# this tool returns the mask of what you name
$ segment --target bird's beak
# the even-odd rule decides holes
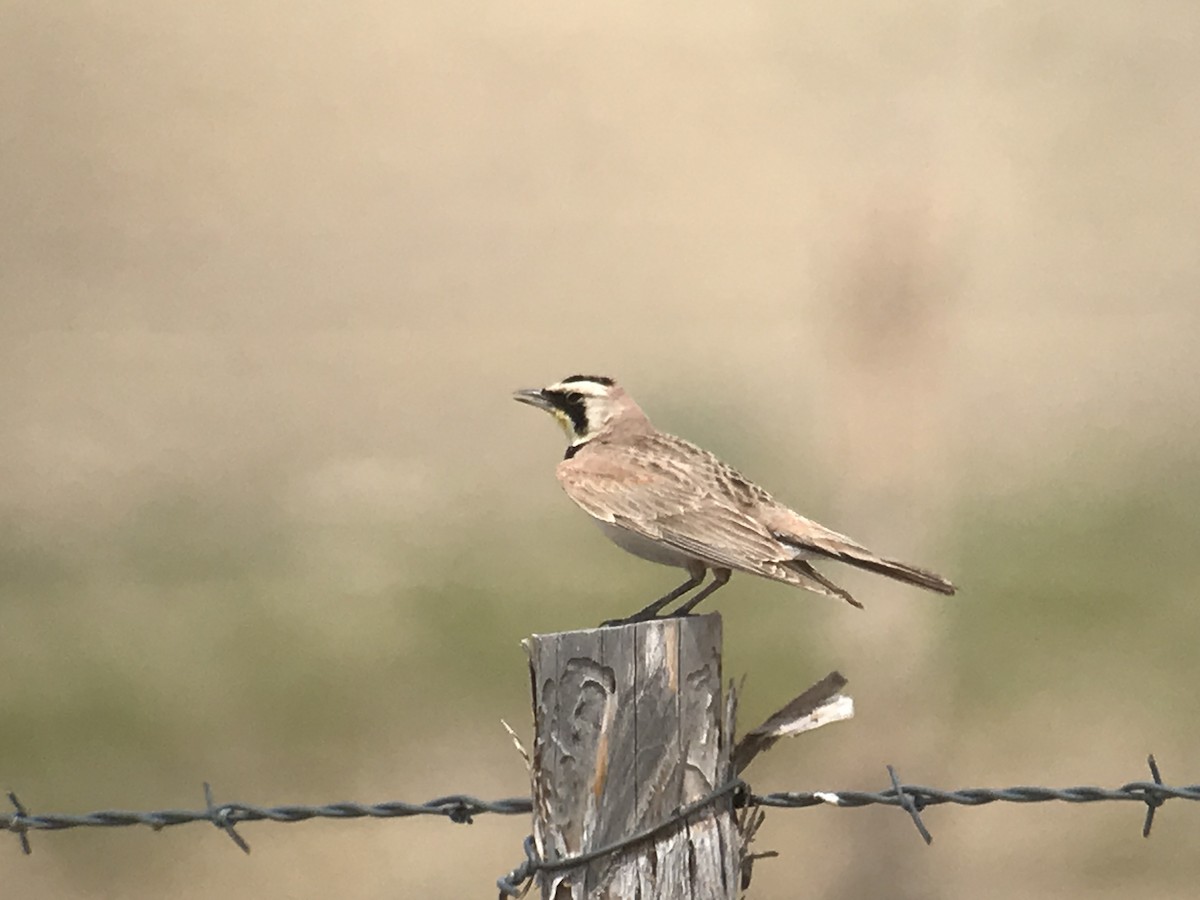
[[[549,401],[541,389],[521,389],[513,392],[513,399],[517,401],[551,412],[554,408],[553,404]]]

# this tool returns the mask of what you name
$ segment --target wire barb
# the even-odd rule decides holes
[[[1142,834],[1144,839],[1149,837],[1157,809],[1165,803],[1167,797],[1156,792],[1147,791],[1144,798],[1147,807]],[[1160,787],[1164,785],[1154,755],[1150,754],[1147,760],[1154,783]]]
[[[438,808],[450,821],[459,824],[473,824],[474,816],[478,811],[478,802],[464,796],[449,796],[435,799],[429,802],[429,806]]]
[[[932,835],[922,821],[920,813],[926,804],[919,798],[915,798],[909,795],[900,781],[894,767],[890,765],[886,766],[892,784],[892,788],[899,804],[911,817],[918,831],[924,840],[927,846],[932,844]]]
[[[214,804],[212,789],[208,782],[203,782],[203,788],[206,808],[210,821],[218,828],[224,831],[237,846],[246,854],[250,855],[250,848],[248,844],[235,830],[236,816],[238,809],[236,805],[229,804],[218,807]]]
[[[6,826],[9,831],[17,834],[23,854],[27,856],[31,855],[32,851],[31,845],[28,837],[27,810],[13,791],[9,791],[7,795],[15,810],[14,814],[10,816]]]

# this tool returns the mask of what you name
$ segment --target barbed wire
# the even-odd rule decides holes
[[[156,831],[179,825],[206,822],[224,830],[239,847],[248,853],[250,848],[233,827],[246,822],[269,821],[279,823],[299,822],[314,819],[400,818],[420,816],[439,816],[461,824],[470,824],[475,816],[483,814],[517,815],[532,813],[532,804],[529,798],[512,798],[487,801],[464,795],[447,795],[421,803],[390,801],[372,804],[345,802],[316,805],[288,805],[269,807],[240,803],[215,804],[209,783],[203,785],[206,806],[202,810],[168,809],[153,811],[106,810],[80,814],[34,814],[29,812],[13,791],[7,795],[16,812],[0,816],[0,828],[18,834],[24,853],[30,854],[28,831],[54,831],[89,827],[102,828],[147,826]]]
[[[1136,802],[1147,806],[1142,835],[1148,838],[1157,809],[1169,799],[1200,801],[1200,784],[1173,786],[1164,784],[1154,756],[1148,758],[1152,781],[1133,781],[1115,788],[1084,786],[1057,788],[1037,786],[947,789],[902,783],[892,765],[887,767],[891,786],[881,791],[830,791],[754,793],[738,778],[684,807],[660,823],[607,846],[574,856],[544,861],[536,855],[532,839],[525,840],[526,860],[497,883],[503,892],[514,895],[540,871],[562,871],[626,850],[672,829],[724,797],[733,795],[733,806],[799,809],[826,806],[857,808],[878,805],[900,807],[909,814],[926,844],[933,839],[920,814],[927,807],[945,804],[977,807],[993,803],[1065,803]],[[31,813],[13,791],[7,795],[15,811],[0,815],[0,828],[15,834],[25,855],[32,851],[28,834],[37,831],[145,826],[157,831],[173,826],[203,822],[223,830],[244,853],[251,849],[235,828],[242,823],[264,821],[288,823],[320,819],[384,819],[429,816],[440,817],[459,824],[470,824],[478,815],[531,815],[533,803],[525,796],[486,801],[464,794],[447,795],[423,802],[391,801],[369,804],[345,802],[316,805],[287,805],[266,807],[241,803],[215,803],[210,785],[204,783],[204,809],[166,809],[154,811],[104,810],[81,814]]]
[[[925,843],[930,845],[933,839],[920,814],[926,807],[948,803],[976,807],[996,802],[1025,803],[1055,802],[1082,803],[1133,801],[1147,806],[1141,835],[1149,838],[1156,811],[1169,799],[1200,800],[1200,784],[1178,787],[1164,785],[1154,755],[1146,758],[1153,781],[1134,781],[1112,789],[1089,786],[1055,788],[1027,786],[949,790],[902,784],[894,766],[886,766],[892,787],[879,792],[845,791],[824,792],[777,792],[764,795],[753,794],[741,779],[735,779],[676,812],[661,823],[600,848],[569,857],[546,859],[539,856],[532,836],[526,838],[523,848],[527,858],[509,873],[496,880],[501,896],[522,896],[527,884],[540,872],[562,872],[629,849],[658,835],[685,824],[690,817],[731,793],[735,794],[734,806],[798,809],[827,805],[845,808],[859,808],[874,805],[898,806],[907,812]]]

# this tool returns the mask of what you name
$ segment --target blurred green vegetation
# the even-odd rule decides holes
[[[1200,507],[1200,474],[1187,458],[1167,453],[1157,458],[1139,458],[1135,466],[1107,467],[1083,480],[1067,463],[991,504],[973,504],[965,494],[957,511],[956,543],[962,571],[971,573],[952,633],[953,669],[963,706],[985,711],[1018,706],[1031,692],[1052,684],[1059,690],[1091,690],[1097,674],[1102,672],[1109,690],[1145,695],[1166,689],[1184,673],[1198,674],[1193,638],[1200,628],[1200,610],[1191,602],[1197,589],[1195,510]],[[1196,705],[1175,715],[1200,711]]]
[[[270,767],[282,773],[321,765],[331,748],[395,738],[402,719],[453,707],[454,719],[482,717],[499,707],[519,715],[524,693],[519,642],[528,632],[587,627],[672,587],[678,573],[628,558],[607,544],[565,499],[532,515],[518,510],[448,530],[443,523],[327,523],[289,515],[262,485],[204,495],[203,485],[187,484],[152,495],[115,528],[30,528],[11,515],[3,524],[2,603],[7,650],[0,659],[9,727],[0,748],[0,767],[18,780],[54,784],[62,801],[74,801],[98,770],[78,760],[101,758],[161,787],[185,768],[203,769],[231,745],[205,736],[222,725],[205,719],[217,709],[246,744],[234,754],[288,752]],[[1159,459],[1080,483],[1068,468],[1041,474],[1010,495],[975,498],[965,491],[939,532],[938,565],[961,575],[962,595],[948,602],[905,593],[899,602],[938,606],[945,625],[938,655],[953,677],[956,715],[966,721],[1017,708],[1050,683],[1059,691],[1087,690],[1099,671],[1130,695],[1155,691],[1196,674],[1193,521],[1200,498],[1200,476],[1182,460]],[[853,659],[811,662],[842,617],[869,615],[780,586],[738,576],[717,602],[728,622],[727,675],[751,675],[746,716],[757,715],[823,665],[853,666]],[[357,590],[326,563],[340,554],[396,576]],[[474,497],[453,500],[493,508],[499,502]]]

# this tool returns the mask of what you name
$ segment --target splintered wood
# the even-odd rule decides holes
[[[679,809],[705,797],[734,777],[731,762],[732,725],[722,702],[721,618],[715,614],[585,631],[535,636],[527,641],[533,687],[535,724],[532,767],[535,842],[541,858],[551,862],[592,852],[671,820]],[[740,882],[740,851],[731,795],[726,797],[624,850],[604,855],[569,870],[538,873],[542,897],[565,900],[734,900]]]

